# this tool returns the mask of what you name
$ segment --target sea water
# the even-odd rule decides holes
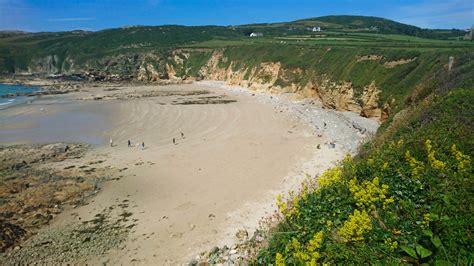
[[[13,97],[7,95],[17,93],[28,93],[35,92],[39,90],[39,87],[35,86],[15,85],[4,84],[0,84],[0,109],[11,107],[11,106],[26,102],[32,99],[30,98],[32,97],[21,96],[17,96]]]

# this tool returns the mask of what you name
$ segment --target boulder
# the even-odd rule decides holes
[[[21,238],[26,234],[26,231],[22,228],[21,227],[14,224],[8,222],[4,220],[0,220],[0,252],[4,252],[9,248],[16,244],[19,240]]]
[[[57,144],[53,144],[45,145],[42,149],[45,151],[51,152],[54,154],[61,154],[66,152],[66,147],[68,147],[68,145],[64,143],[55,143]]]

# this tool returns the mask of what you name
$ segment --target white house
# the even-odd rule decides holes
[[[263,33],[253,32],[248,36],[253,37],[263,37]]]
[[[472,28],[466,30],[466,33],[464,37],[464,40],[473,40],[474,26],[470,27]]]
[[[312,30],[314,32],[320,32],[321,31],[321,27],[317,26],[319,27],[313,27]]]
[[[378,31],[379,30],[378,27],[374,26],[371,26],[369,29],[369,30],[374,31]]]

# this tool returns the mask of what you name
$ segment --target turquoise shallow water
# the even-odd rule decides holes
[[[39,90],[39,87],[33,86],[16,85],[0,84],[0,109],[3,109],[15,105],[26,102],[26,101],[30,100],[30,97],[19,96],[17,97],[3,97],[5,96],[12,93],[27,93],[34,92]]]

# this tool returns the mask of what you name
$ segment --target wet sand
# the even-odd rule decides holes
[[[88,205],[67,211],[57,217],[50,228],[90,219],[104,209],[125,201],[136,224],[123,249],[114,250],[103,256],[87,259],[92,263],[104,262],[116,264],[127,264],[132,262],[151,265],[164,264],[174,265],[184,263],[199,253],[217,245],[232,244],[235,232],[242,228],[252,231],[257,226],[258,220],[275,209],[274,202],[276,193],[296,188],[307,173],[313,177],[343,158],[348,149],[329,149],[324,143],[330,141],[326,136],[318,137],[315,128],[303,120],[297,118],[292,111],[269,102],[259,101],[254,97],[238,90],[200,83],[189,85],[177,85],[162,87],[151,86],[117,89],[121,93],[143,90],[162,90],[185,91],[209,90],[211,96],[218,96],[237,101],[225,104],[178,104],[185,99],[194,99],[198,96],[178,95],[122,100],[76,101],[91,93],[85,92],[68,96],[67,100],[76,104],[50,104],[51,113],[45,115],[56,121],[67,121],[61,117],[69,112],[82,116],[74,119],[92,121],[85,127],[93,131],[84,131],[82,124],[71,122],[71,132],[66,131],[62,136],[54,135],[55,141],[62,138],[69,141],[79,142],[84,140],[69,134],[75,132],[87,139],[100,137],[99,146],[77,161],[105,160],[102,166],[123,169],[119,180],[107,182],[102,190]],[[13,111],[17,115],[31,115],[33,119],[2,117],[2,128],[19,131],[21,126],[35,133],[43,125],[33,124],[41,114],[31,114],[46,102],[37,101],[35,106],[24,106]],[[50,165],[61,169],[77,162],[69,161]],[[144,142],[146,148],[127,147],[128,139],[134,144]],[[25,137],[14,141],[35,141],[42,138],[37,136],[31,140],[25,132]],[[52,122],[45,127],[61,135],[62,131],[51,126]],[[107,142],[108,138],[112,138],[116,146],[110,148]],[[353,141],[357,143],[362,137],[354,133]],[[102,91],[101,96],[118,92]],[[101,88],[90,88],[95,94]],[[11,135],[5,134],[1,138],[10,139]],[[316,144],[321,144],[323,149],[316,149]],[[18,126],[15,130],[10,119]]]
[[[62,142],[71,142],[84,143],[96,145],[102,145],[107,139],[106,132],[111,128],[112,124],[114,109],[113,104],[103,105],[91,102],[77,101],[64,97],[60,98],[48,96],[37,100],[30,103],[26,103],[3,110],[0,110],[0,144],[22,144]]]

